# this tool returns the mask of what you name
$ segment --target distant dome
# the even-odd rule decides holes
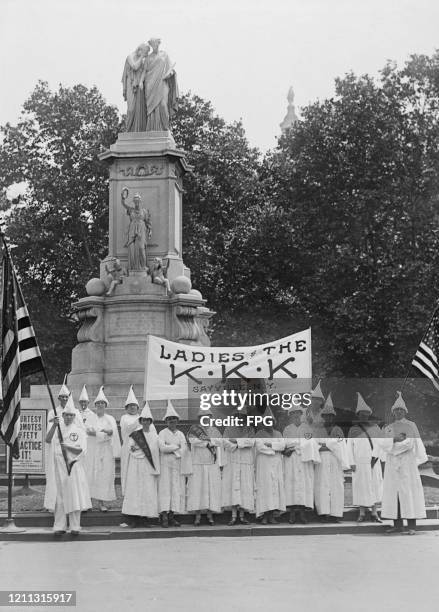
[[[294,90],[292,86],[288,89],[287,97],[288,105],[287,109],[287,113],[284,119],[280,125],[283,134],[284,132],[292,126],[299,120],[295,112],[294,100],[295,96]]]

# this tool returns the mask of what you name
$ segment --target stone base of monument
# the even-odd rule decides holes
[[[69,387],[74,390],[80,389],[84,383],[90,388],[102,385],[111,393],[120,384],[126,391],[130,385],[143,386],[144,381],[147,338],[148,333],[186,344],[202,344],[205,336],[204,326],[202,322],[203,312],[197,311],[205,302],[196,295],[186,294],[173,294],[167,295],[164,287],[150,284],[148,293],[144,292],[143,283],[144,279],[136,276],[127,278],[112,297],[93,297],[83,298],[73,305],[82,324],[78,332],[78,345],[72,350],[72,370],[68,378]]]
[[[88,295],[72,305],[79,321],[78,342],[72,353],[72,368],[68,378],[68,384],[76,400],[82,387],[86,383],[91,398],[102,384],[114,410],[119,410],[125,400],[130,384],[134,385],[137,397],[143,397],[147,338],[148,334],[191,345],[210,345],[207,331],[209,320],[214,313],[207,308],[200,292],[192,288],[189,269],[184,265],[182,254],[182,209],[183,177],[189,169],[184,152],[178,150],[170,132],[119,133],[118,140],[99,156],[109,165],[109,255],[101,261],[99,277],[90,280],[86,287]],[[137,237],[145,231],[143,224],[148,219],[146,250],[136,251]],[[162,277],[157,277],[157,262],[161,262]],[[134,269],[134,262],[142,262],[141,269]],[[137,209],[132,203],[136,197]]]

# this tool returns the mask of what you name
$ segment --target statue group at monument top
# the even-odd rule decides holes
[[[152,38],[146,43],[140,44],[126,59],[122,78],[123,90],[123,96],[127,103],[126,132],[168,131],[170,121],[176,109],[178,94],[177,80],[174,65],[166,52],[159,49],[161,41],[159,38]]]

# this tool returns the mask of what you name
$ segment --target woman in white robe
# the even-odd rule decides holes
[[[186,478],[192,471],[189,448],[183,432],[177,429],[179,415],[169,401],[164,420],[167,427],[159,432],[160,465],[160,474],[158,487],[159,495],[159,509],[162,526],[166,528],[170,526],[179,528],[180,524],[174,516],[186,513]]]
[[[221,513],[221,475],[220,468],[222,464],[221,457],[222,437],[218,429],[214,427],[203,427],[199,425],[193,425],[188,432],[188,440],[191,451],[192,472],[188,479],[187,511],[195,514],[194,526],[199,526],[201,521],[201,514],[206,512],[208,523],[214,526],[213,513]],[[203,412],[203,414],[209,415],[209,413]]]
[[[382,449],[385,453],[385,463],[381,517],[394,520],[394,527],[388,528],[388,533],[403,532],[403,518],[407,519],[408,529],[408,534],[413,536],[416,532],[416,519],[426,518],[425,502],[423,488],[418,466],[428,460],[423,442],[420,437],[418,429],[414,422],[407,420],[406,416],[408,411],[400,392],[398,392],[398,397],[391,409],[395,421],[384,428],[381,443]]]
[[[160,461],[158,437],[156,430],[152,426],[153,418],[147,403],[138,419],[142,428],[132,432],[129,437],[129,451],[124,498],[122,508],[122,513],[127,516],[127,522],[133,527],[139,526],[143,518],[158,518],[158,477],[160,473]]]
[[[343,517],[344,509],[344,470],[350,469],[345,439],[342,429],[338,426],[333,424],[335,413],[330,393],[321,414],[325,424],[326,437],[322,437],[317,440],[320,447],[320,454],[321,462],[316,465],[315,476],[315,506],[318,514],[323,522],[340,522],[339,519]]]
[[[125,414],[123,414],[120,420],[120,430],[122,442],[120,460],[120,473],[122,496],[125,492],[125,484],[130,445],[131,445],[129,437],[132,432],[140,428],[139,419],[139,403],[134,393],[133,386],[131,385],[125,404]],[[153,423],[152,425],[153,429],[155,430]]]
[[[307,422],[302,422],[304,417],[304,410],[300,407],[293,407],[289,412],[291,422],[284,430],[283,435],[285,440],[284,462],[285,501],[290,510],[289,523],[293,524],[299,522],[304,524],[308,522],[305,513],[305,509],[314,509],[314,465],[321,462],[318,445],[312,434],[312,429]]]
[[[250,524],[245,517],[245,512],[255,513],[255,481],[254,468],[255,458],[254,451],[255,439],[254,432],[251,428],[244,426],[236,426],[234,427],[226,427],[223,434],[223,462],[221,504],[224,509],[231,510],[231,519],[228,526],[234,525],[238,521],[243,524]],[[245,417],[247,409],[236,411],[235,416]]]
[[[256,509],[256,517],[262,516],[262,524],[278,524],[274,516],[274,511],[286,512],[284,479],[283,472],[283,458],[282,453],[285,448],[285,442],[280,432],[274,429],[274,416],[268,407],[264,414],[266,420],[263,428],[259,429],[256,434],[255,444],[256,454],[256,497],[255,501]],[[270,417],[272,425],[267,424]]]
[[[56,535],[61,535],[66,532],[68,520],[72,536],[77,536],[81,528],[80,523],[81,512],[90,508],[91,504],[88,485],[81,458],[86,451],[86,435],[83,429],[75,423],[76,411],[72,403],[64,409],[61,423],[59,417],[54,417],[46,438],[46,444],[48,448],[46,470],[46,485],[44,507],[54,513],[54,522],[53,529]],[[69,475],[67,470],[66,463],[62,450],[57,429],[57,422],[60,422],[60,427],[63,440],[63,446],[69,465],[73,464]]]
[[[79,398],[79,415],[87,435],[87,453],[82,458],[84,468],[89,486],[91,486],[94,470],[95,447],[96,441],[96,436],[92,433],[96,431],[97,423],[96,413],[89,408],[89,399],[86,386],[84,385]]]
[[[115,484],[115,459],[120,457],[121,446],[116,422],[114,418],[105,412],[108,405],[108,401],[101,386],[99,393],[94,402],[96,410],[96,427],[95,432],[91,431],[91,435],[95,435],[96,440],[93,469],[93,475],[91,485],[91,497],[97,500],[101,511],[106,512],[107,508],[104,504],[105,501],[110,501],[116,499]]]
[[[366,517],[366,510],[371,508],[371,520],[378,523],[382,522],[377,512],[377,508],[382,499],[383,479],[380,459],[382,455],[380,443],[381,431],[377,425],[369,422],[372,411],[358,392],[358,396],[356,412],[358,422],[350,428],[347,441],[348,461],[352,471],[352,485],[353,505],[359,507],[358,522],[363,522]]]

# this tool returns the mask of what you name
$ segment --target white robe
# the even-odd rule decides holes
[[[304,423],[299,426],[292,424],[288,425],[284,430],[283,435],[285,440],[286,448],[294,448],[293,453],[289,456],[283,456],[284,466],[285,500],[286,506],[303,506],[309,508],[314,508],[314,466],[321,461],[317,442],[312,436],[312,429],[308,424]]]
[[[83,450],[79,455],[68,454],[68,461],[76,461],[69,476],[56,430],[50,444],[46,444],[47,449],[46,478],[46,485],[44,503],[44,507],[54,513],[57,497],[61,497],[66,514],[85,510],[91,507],[91,503],[88,484],[81,459],[82,455],[86,453],[86,436],[83,428],[74,423],[67,427],[60,422],[61,431],[65,443]]]
[[[120,457],[120,441],[116,421],[111,415],[105,414],[101,417],[97,416],[97,428],[93,467],[93,473],[90,490],[92,498],[104,501],[110,501],[116,499],[115,486],[115,458]],[[114,433],[110,436],[102,431],[104,429],[111,429]]]
[[[257,517],[268,511],[277,510],[284,512],[286,509],[282,454],[281,454],[285,447],[285,442],[280,433],[275,430],[271,434],[264,430],[257,431],[255,442],[256,452],[256,497],[255,501]],[[267,442],[271,444],[271,447],[267,446]]]
[[[406,419],[402,419],[391,424],[383,429],[383,437],[381,441],[381,447],[385,454],[385,463],[382,506],[381,514],[383,518],[394,519],[398,518],[398,498],[400,503],[401,518],[410,519],[420,519],[426,517],[424,494],[418,466],[428,460],[423,443],[420,437],[416,424]],[[403,442],[393,442],[393,437],[402,432],[406,433],[407,437]]]
[[[235,437],[233,434],[233,428],[226,428],[224,432],[223,443],[223,460],[224,466],[222,474],[221,504],[223,508],[230,509],[234,506],[238,506],[248,512],[254,513],[255,509],[255,478],[254,469],[255,457],[254,452],[255,438]],[[231,442],[229,438],[236,439],[236,442]]]
[[[329,450],[320,450],[321,463],[316,465],[315,474],[315,507],[319,515],[328,515],[340,518],[343,517],[344,505],[344,478],[343,469],[349,469],[347,449],[342,430],[337,425],[331,429],[330,438],[319,438],[317,443],[325,443]]]
[[[127,413],[122,415],[120,422],[120,430],[122,442],[120,458],[120,473],[122,494],[124,495],[125,491],[125,484],[130,448],[129,436],[134,431],[141,428],[139,421],[139,414],[131,415]],[[152,425],[154,432],[156,428]]]
[[[125,490],[125,494],[122,507],[122,513],[128,515],[148,517],[158,517],[158,476],[160,473],[160,463],[158,437],[156,430],[151,428],[149,432],[143,432],[145,438],[149,446],[151,452],[154,468],[146,457],[143,451],[136,445],[134,440],[130,437],[129,455],[128,457]]]
[[[158,486],[159,498],[159,512],[172,512],[183,515],[186,511],[186,476],[192,472],[190,454],[184,434],[179,430],[173,432],[168,428],[164,428],[158,435],[158,440],[160,452],[160,474]]]
[[[74,424],[83,429],[84,429],[84,425],[78,409],[75,407],[75,415]],[[55,416],[55,411],[52,409],[50,409],[47,414],[47,431],[49,431],[52,425],[53,420]],[[49,466],[50,460],[50,445],[45,444],[45,464]],[[56,405],[56,413],[60,420],[60,424],[63,425],[63,421],[62,414],[63,409],[60,405]],[[86,457],[85,452],[81,459],[83,462],[86,461]],[[88,450],[88,444],[87,447]]]
[[[97,425],[97,417],[95,412],[88,408],[87,407],[84,411],[78,410],[82,424],[87,434],[87,452],[82,459],[85,472],[89,486],[90,487],[92,482],[94,470],[95,449],[96,443],[96,438],[94,435],[90,435],[89,431],[91,430],[96,431]]]
[[[381,431],[377,425],[365,425],[371,439],[373,450],[366,434],[356,426],[350,429],[347,441],[348,460],[349,466],[355,466],[355,471],[352,472],[352,484],[353,506],[371,507],[382,500],[383,480],[382,471],[380,459],[382,455],[380,443]],[[378,459],[372,469],[371,462],[373,458]]]
[[[205,429],[210,438],[211,444],[215,446],[217,451],[216,461],[211,452],[207,447],[208,442],[199,439],[191,435],[188,437],[191,447],[192,472],[188,479],[187,508],[187,512],[199,512],[208,511],[217,513],[221,513],[221,475],[220,468],[222,439],[220,432],[215,428],[206,427]]]

